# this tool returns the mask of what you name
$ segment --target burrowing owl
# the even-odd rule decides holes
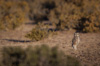
[[[76,51],[77,49],[77,45],[79,44],[80,40],[80,38],[79,33],[74,33],[74,37],[72,41],[72,46]]]

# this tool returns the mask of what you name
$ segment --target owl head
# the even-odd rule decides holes
[[[79,33],[74,33],[74,36],[79,36]]]

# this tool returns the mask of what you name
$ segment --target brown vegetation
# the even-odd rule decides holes
[[[18,26],[27,18],[35,21],[36,23],[46,21],[44,20],[48,20],[51,21],[54,25],[55,23],[56,28],[55,29],[63,30],[66,29],[74,29],[84,32],[95,32],[100,31],[100,18],[99,20],[100,14],[100,4],[99,6],[100,1],[98,0],[93,1],[95,0],[49,0],[51,1],[47,0],[28,0],[30,1],[24,0],[19,1],[15,0],[6,0],[8,1],[1,0],[0,3],[1,3],[0,6],[0,26],[1,24],[0,28],[3,29],[14,29]],[[81,20],[83,17],[87,19],[89,19],[88,27],[81,27],[80,24],[81,23],[83,24],[83,22],[86,23],[88,22],[84,22],[88,20]],[[82,25],[84,26],[88,25],[87,24]],[[90,27],[91,24],[94,25]]]

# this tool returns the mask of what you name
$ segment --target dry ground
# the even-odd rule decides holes
[[[51,46],[49,47],[56,46],[57,46],[62,50],[68,55],[74,56],[78,58],[81,62],[83,66],[100,66],[100,33],[80,33],[81,42],[80,43],[78,46],[78,50],[76,52],[72,47],[72,42],[71,44],[73,36],[73,35],[75,31],[71,30],[72,31],[68,31],[58,32],[58,35],[53,36],[43,40],[35,42],[32,42],[28,39],[24,37],[26,33],[28,33],[34,26],[30,23],[32,22],[28,23],[27,23],[22,26],[19,28],[13,31],[6,31],[6,32],[4,31],[0,32],[0,49],[5,46],[22,46],[24,48],[30,45],[32,45],[34,47],[36,45],[40,45],[45,44]]]

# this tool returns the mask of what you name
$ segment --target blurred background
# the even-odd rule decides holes
[[[99,3],[100,5],[100,0],[0,0],[0,30],[10,30],[14,29],[19,26],[23,24],[22,23],[28,20],[32,21],[36,24],[41,23],[46,21],[47,23],[52,24],[53,24],[54,28],[58,30],[63,30],[68,29],[66,30],[73,29],[74,29],[78,31],[85,32],[98,32],[100,29],[100,7]]]

